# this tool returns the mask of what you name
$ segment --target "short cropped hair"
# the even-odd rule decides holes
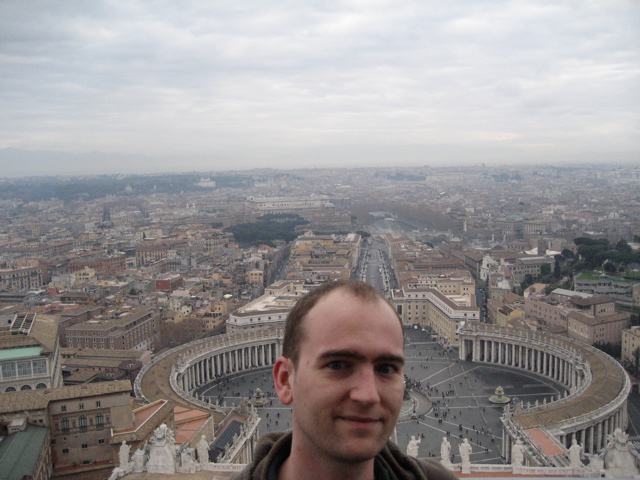
[[[344,279],[324,284],[301,297],[289,312],[285,321],[283,345],[283,356],[291,360],[296,367],[300,352],[300,346],[305,337],[303,326],[303,320],[309,312],[318,302],[318,301],[332,292],[339,289],[345,289],[356,297],[365,301],[372,302],[380,301],[390,306],[397,317],[402,328],[402,322],[395,309],[385,296],[371,285],[361,281],[350,279]]]

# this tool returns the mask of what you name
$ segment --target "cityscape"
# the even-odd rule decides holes
[[[493,478],[640,478],[640,2],[624,0],[360,1],[70,1],[1,0],[0,11],[0,480],[443,480]]]
[[[295,300],[326,282],[349,278],[363,280],[385,294],[405,328],[405,399],[392,441],[415,456],[436,459],[460,477],[502,476],[629,477],[639,476],[640,425],[640,168],[635,164],[589,164],[562,165],[340,168],[261,169],[137,175],[36,176],[0,179],[0,450],[0,464],[9,478],[70,479],[140,478],[144,474],[186,475],[192,478],[227,478],[252,460],[254,447],[261,434],[290,429],[290,411],[275,396],[270,370],[281,351],[282,325]]]

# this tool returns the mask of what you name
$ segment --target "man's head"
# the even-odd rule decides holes
[[[404,389],[403,366],[404,362],[402,325],[394,309],[375,289],[361,282],[341,281],[320,288],[299,301],[286,320],[284,354],[277,359],[273,372],[276,391],[283,404],[293,404],[293,432],[292,457],[306,456],[317,461],[352,465],[371,461],[381,450],[393,431],[403,399]]]
[[[299,356],[300,346],[304,339],[304,320],[309,311],[318,303],[318,301],[337,289],[344,289],[350,293],[356,298],[369,302],[381,302],[386,303],[392,310],[393,308],[386,298],[376,289],[372,286],[366,283],[360,281],[349,279],[326,283],[313,290],[298,300],[287,316],[285,323],[285,329],[283,343],[283,356],[289,358],[296,366]],[[402,325],[400,318],[398,317],[401,327]]]

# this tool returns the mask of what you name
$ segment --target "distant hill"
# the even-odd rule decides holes
[[[121,173],[143,173],[153,171],[154,160],[150,157],[142,155],[107,154],[99,152],[83,153],[74,153],[55,151],[23,150],[11,148],[0,149],[0,177],[13,177],[63,175],[83,175]]]

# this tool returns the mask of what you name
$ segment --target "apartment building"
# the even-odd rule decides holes
[[[635,351],[640,348],[640,326],[633,326],[630,328],[622,331],[621,359],[623,363],[626,362],[630,363],[631,365],[635,365],[636,360]]]
[[[640,304],[640,282],[619,278],[615,278],[608,275],[596,275],[582,272],[576,275],[574,279],[574,289],[578,292],[587,293],[595,295],[606,295],[614,299],[617,303],[625,305],[636,305]]]
[[[622,331],[629,327],[630,317],[628,313],[615,311],[615,302],[609,296],[597,296],[560,289],[556,289],[549,296],[543,295],[531,295],[525,299],[525,311],[526,315],[537,319],[556,331],[565,331],[569,337],[590,344],[598,342],[620,344],[622,340]]]
[[[136,265],[139,267],[146,266],[150,264],[166,258],[168,257],[168,250],[167,246],[159,244],[155,244],[151,245],[144,245],[136,248],[135,256],[136,260]]]
[[[172,292],[180,287],[184,286],[184,279],[181,275],[177,274],[166,274],[155,279],[155,290],[157,291]]]
[[[62,347],[67,347],[66,330],[67,328],[77,324],[85,322],[103,314],[105,310],[105,307],[101,305],[85,305],[63,310],[58,315],[60,319],[59,326],[59,340]]]
[[[142,350],[154,350],[157,340],[161,318],[160,313],[152,308],[135,308],[128,311],[116,312],[110,316],[105,315],[68,327],[65,332],[66,347],[75,348]]]
[[[118,379],[129,379],[133,381],[142,367],[151,360],[152,352],[147,350],[88,349],[66,348],[61,348],[60,353],[64,381],[66,385]]]
[[[509,291],[495,298],[490,298],[487,302],[487,314],[489,323],[506,326],[512,319],[524,317],[524,298]],[[516,312],[521,310],[522,314]]]
[[[8,324],[0,326],[0,392],[10,392],[52,388],[62,386],[62,379],[60,359],[60,348],[58,344],[58,316],[24,313],[17,313],[9,319]]]
[[[273,284],[265,289],[265,294],[231,313],[226,323],[228,333],[233,333],[262,328],[266,328],[277,325],[282,325],[289,311],[297,300],[302,296],[309,291],[307,286],[302,280],[294,280],[292,281],[281,281]]]
[[[96,479],[106,479],[113,468],[114,451],[110,445],[112,430],[131,428],[133,421],[131,402],[131,381],[120,381],[95,383],[86,385],[55,388],[38,391],[22,391],[3,394],[0,404],[0,417],[4,419],[3,423],[20,419],[28,424],[49,427],[51,439],[51,458],[53,466],[53,478]]]
[[[327,199],[319,198],[304,198],[282,197],[269,197],[261,198],[249,197],[246,203],[248,209],[259,212],[264,215],[265,214],[294,213],[301,213],[312,210],[316,210],[332,205]]]
[[[85,257],[71,260],[68,265],[69,272],[80,272],[87,268],[91,269],[98,273],[107,274],[116,274],[127,269],[125,255],[121,253],[120,255],[104,256]]]
[[[39,267],[9,268],[0,269],[0,288],[10,290],[26,290],[37,289],[43,285],[45,273],[43,268],[38,266]]]
[[[446,295],[437,289],[414,284],[408,284],[399,289],[393,291],[391,301],[404,324],[415,324],[431,327],[436,333],[437,340],[446,345],[458,345],[458,333],[461,327],[468,321],[480,321],[480,310],[475,304],[475,295]]]

